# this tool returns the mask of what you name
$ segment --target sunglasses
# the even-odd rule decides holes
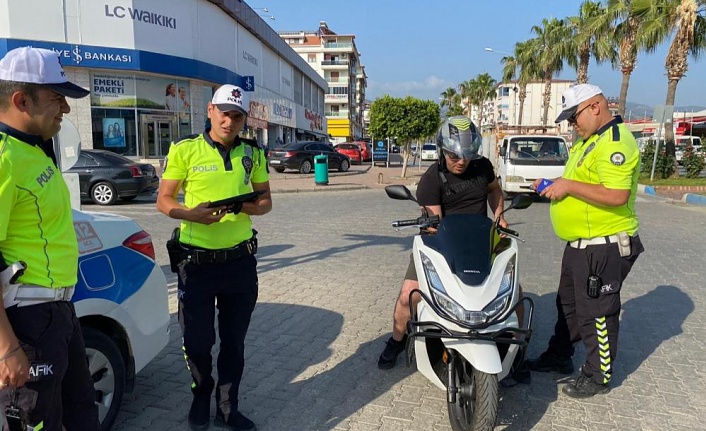
[[[588,108],[594,105],[599,102],[593,102],[580,110],[576,112],[569,117],[567,119],[568,123],[574,125],[577,123],[577,120],[581,113],[587,109]]]
[[[457,161],[462,159],[462,157],[452,152],[444,150],[443,153],[443,154],[451,160],[453,161]]]

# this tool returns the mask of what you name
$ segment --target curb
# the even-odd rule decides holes
[[[314,188],[306,188],[284,189],[271,189],[271,194],[297,193],[320,192],[325,192],[346,191],[357,190],[370,189],[370,187],[363,185],[332,186],[328,185],[323,185],[321,186],[317,186]]]
[[[692,205],[706,206],[706,196],[697,194],[687,193],[682,196],[680,202]],[[647,186],[643,184],[639,184],[637,189],[638,193],[651,196],[657,196],[654,186]]]
[[[682,198],[682,202],[693,205],[706,206],[706,196],[702,195],[694,194],[690,193],[686,193]]]

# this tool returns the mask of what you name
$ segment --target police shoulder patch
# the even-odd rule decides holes
[[[613,152],[615,153],[611,154],[610,159],[611,163],[617,166],[619,166],[625,163],[625,157],[623,153],[619,152]]]
[[[179,145],[185,142],[194,140],[200,136],[200,134],[191,134],[189,135],[183,136],[174,141],[174,145]]]

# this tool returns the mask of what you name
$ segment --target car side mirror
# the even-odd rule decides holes
[[[505,147],[501,147],[499,150],[499,156],[504,157],[505,157],[506,153],[506,149]]]

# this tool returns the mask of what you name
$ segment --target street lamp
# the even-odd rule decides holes
[[[275,16],[273,15],[266,16],[262,15],[260,15],[262,18],[266,18],[271,20],[275,20]]]
[[[253,10],[260,10],[265,13],[268,13],[269,11],[270,10],[266,7],[262,7],[264,8],[253,8]]]
[[[483,49],[488,52],[495,52],[503,54],[506,54],[512,56],[513,54],[509,52],[505,51],[498,50],[488,47],[487,47]]]

